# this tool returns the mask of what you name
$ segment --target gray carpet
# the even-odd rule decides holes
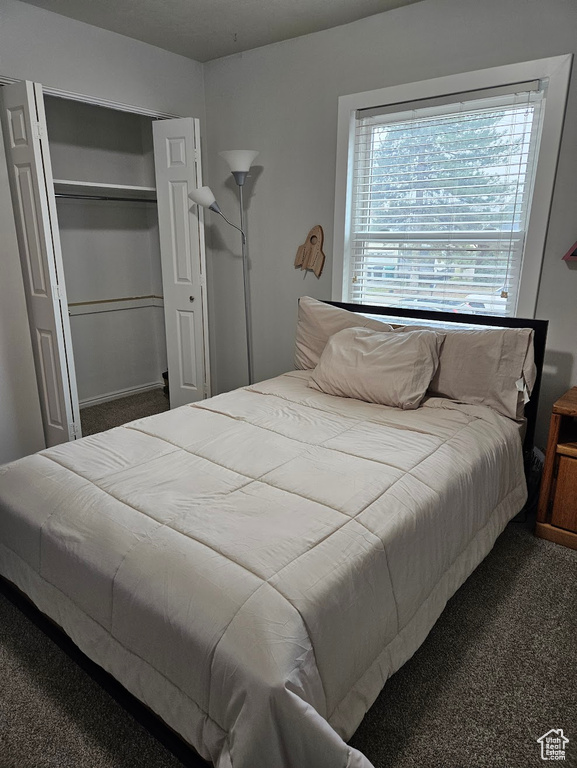
[[[498,540],[492,552],[454,596],[427,639],[409,663],[391,678],[351,741],[378,766],[389,768],[524,768],[542,765],[537,739],[552,728],[561,728],[570,740],[564,765],[577,767],[577,552],[534,537],[522,526],[512,522]]]
[[[109,695],[0,593],[0,768],[145,768],[181,768],[182,764],[141,726]]]
[[[421,649],[388,683],[351,741],[379,768],[529,768],[543,765],[536,739],[552,728],[562,728],[570,741],[564,766],[577,766],[577,552],[535,538],[520,524],[510,524],[489,556],[453,598]],[[133,719],[0,594],[0,768],[174,768],[182,764],[141,728]]]
[[[92,406],[82,408],[80,412],[82,431],[83,436],[92,435],[119,426],[130,421],[165,411],[169,409],[169,400],[163,393],[162,388],[158,388]]]

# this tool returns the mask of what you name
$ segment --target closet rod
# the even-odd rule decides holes
[[[67,306],[71,307],[84,306],[100,304],[113,303],[129,301],[134,301],[148,299],[163,299],[163,296],[150,294],[152,295],[133,296],[117,298],[96,300],[80,302],[69,302]]]
[[[121,202],[157,203],[156,198],[119,197],[117,196],[92,195],[88,195],[60,193],[55,193],[55,198],[62,198],[86,200],[114,201]]]

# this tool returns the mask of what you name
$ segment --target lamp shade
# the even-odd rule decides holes
[[[202,186],[191,191],[188,196],[195,203],[203,207],[209,207],[215,203],[215,197],[209,186]]]
[[[250,150],[231,150],[219,152],[219,154],[228,164],[232,173],[238,172],[243,173],[248,172],[252,164],[259,153],[258,151]]]

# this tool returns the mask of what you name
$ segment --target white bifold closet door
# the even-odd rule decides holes
[[[198,206],[192,206],[187,194],[200,184],[200,152],[194,118],[157,120],[153,125],[154,157],[157,197],[161,260],[171,408],[202,399],[209,394],[209,373],[204,238],[203,228]]]
[[[24,283],[46,444],[50,446],[68,441],[80,435],[80,423],[71,338],[51,167],[41,86],[28,82],[19,82],[1,89],[2,99],[1,114],[14,212]]]
[[[11,189],[26,295],[46,442],[49,447],[81,436],[78,398],[61,250],[43,97],[42,86],[32,82],[19,82],[0,89],[1,111]],[[171,408],[202,399],[210,395],[203,222],[188,202],[188,191],[201,185],[198,128],[198,120],[191,118],[156,121],[153,127],[159,227]]]

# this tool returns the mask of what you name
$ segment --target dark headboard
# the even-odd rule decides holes
[[[534,355],[537,374],[530,400],[525,407],[525,416],[527,420],[527,425],[524,442],[524,449],[526,453],[532,451],[534,444],[534,438],[545,350],[548,321],[511,317],[501,317],[473,314],[464,314],[440,312],[348,303],[329,301],[328,304],[345,309],[352,312],[375,315],[383,315],[390,317],[407,318],[426,321],[434,321],[444,323],[457,323],[469,325],[514,328],[530,328],[534,330]]]

